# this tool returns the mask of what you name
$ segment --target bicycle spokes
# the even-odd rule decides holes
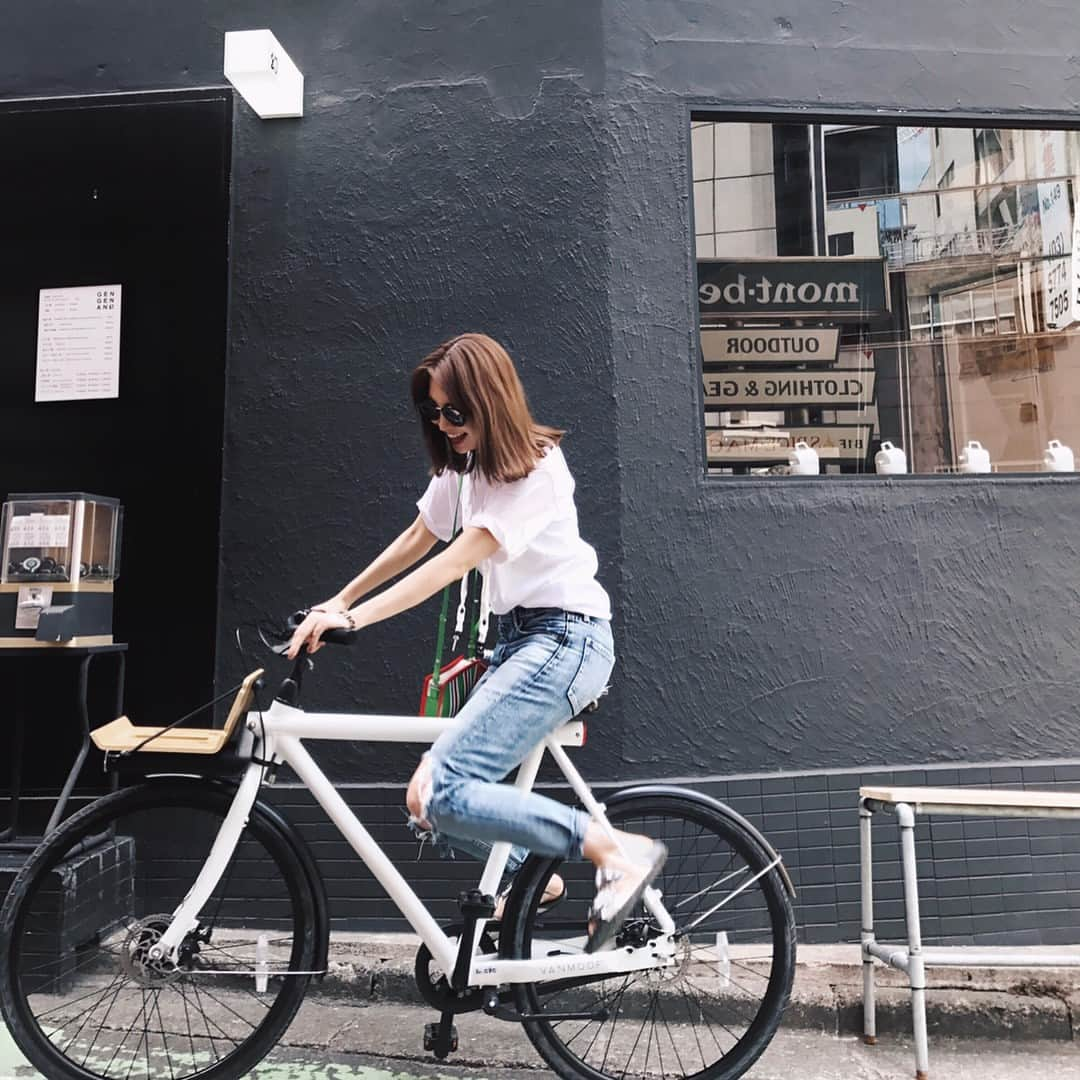
[[[206,918],[184,936],[174,956],[158,956],[156,949],[207,854],[230,803],[226,795],[181,784],[133,789],[101,801],[105,808],[82,822],[75,818],[56,833],[20,900],[13,931],[4,1008],[22,1049],[46,1076],[118,1079],[136,1076],[150,1080],[193,1080],[230,1060],[241,1075],[273,1045],[298,1005],[312,971],[307,880],[284,843],[254,815],[206,908]],[[87,836],[106,837],[87,847]]]
[[[644,796],[610,807],[611,819],[622,829],[651,836],[667,844],[670,856],[655,883],[677,928],[668,940],[642,904],[627,920],[616,939],[616,949],[639,949],[658,939],[674,944],[674,954],[667,963],[648,970],[531,984],[519,990],[519,1009],[538,1017],[525,1025],[534,1045],[558,1072],[594,1079],[656,1076],[727,1078],[739,1076],[760,1053],[779,1021],[795,965],[792,914],[773,860],[732,819],[693,803]],[[556,871],[566,879],[571,898],[561,906],[559,922],[525,914],[514,941],[516,955],[539,956],[584,949],[580,929],[591,894],[591,868],[580,862],[561,862]],[[551,861],[542,868],[535,889],[557,866]]]

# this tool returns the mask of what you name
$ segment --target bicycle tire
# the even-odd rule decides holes
[[[669,857],[656,883],[679,932],[677,963],[669,970],[549,983],[524,983],[514,987],[516,1009],[525,1016],[546,1012],[593,1012],[593,1019],[521,1021],[528,1037],[545,1062],[564,1080],[618,1080],[655,1073],[684,1080],[736,1080],[759,1058],[778,1028],[789,997],[795,968],[795,915],[779,869],[754,834],[737,817],[689,794],[629,794],[610,799],[607,816],[617,827],[665,841]],[[594,890],[590,863],[532,857],[520,872],[507,911],[508,930],[500,937],[504,959],[583,950],[585,920]],[[537,916],[536,909],[550,875],[558,870],[574,897],[555,918]],[[659,934],[639,904],[617,939],[617,947]],[[618,1030],[619,1018],[634,1022]],[[729,937],[724,945],[718,935],[722,929]],[[724,990],[724,958],[729,972]]]
[[[199,933],[186,936],[181,962],[170,970],[149,960],[147,949],[187,892],[231,803],[233,790],[202,780],[171,779],[147,782],[103,797],[73,815],[39,846],[18,874],[0,908],[0,1010],[20,1051],[49,1080],[113,1080],[133,1073],[149,1080],[235,1080],[246,1075],[274,1046],[292,1020],[306,992],[316,954],[315,903],[305,870],[293,847],[255,806],[229,865],[200,916]],[[58,885],[67,898],[58,915]],[[267,971],[265,990],[254,972]]]

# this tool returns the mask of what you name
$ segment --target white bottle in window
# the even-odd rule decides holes
[[[970,440],[961,451],[959,463],[959,472],[973,474],[991,473],[991,465],[989,453],[978,441]]]
[[[803,440],[798,440],[787,457],[791,475],[818,475],[820,471],[819,457],[816,451]]]
[[[906,474],[908,470],[905,451],[901,447],[897,447],[891,441],[884,441],[875,456],[875,471],[879,474]]]
[[[1075,456],[1073,450],[1056,439],[1051,439],[1044,454],[1044,465],[1047,471],[1056,472],[1075,472]]]

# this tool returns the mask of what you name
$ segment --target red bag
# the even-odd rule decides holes
[[[441,667],[434,693],[432,687],[433,673],[425,676],[420,705],[420,714],[448,717],[457,713],[487,668],[487,662],[477,657],[459,656]]]

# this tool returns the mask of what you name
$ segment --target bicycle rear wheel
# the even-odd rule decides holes
[[[199,926],[185,937],[176,965],[151,961],[149,952],[193,882],[230,807],[233,790],[204,781],[169,780],[149,783],[104,797],[70,818],[38,848],[17,876],[0,911],[0,1007],[19,1049],[49,1080],[115,1080],[132,1077],[160,1080],[230,1080],[244,1076],[275,1044],[295,1014],[305,992],[315,956],[315,914],[310,884],[292,846],[256,807],[232,859],[201,915]]]
[[[790,993],[795,963],[794,913],[779,870],[751,832],[736,817],[706,802],[667,794],[645,794],[611,799],[607,816],[618,828],[664,841],[670,853],[656,884],[676,925],[676,963],[661,970],[515,986],[516,1006],[521,1013],[584,1013],[579,1019],[534,1019],[522,1021],[528,1037],[549,1066],[565,1080],[605,1080],[652,1076],[728,1080],[741,1076],[763,1052],[779,1024]],[[587,911],[594,893],[592,865],[583,860],[561,861],[533,858],[520,871],[507,918],[513,923],[501,940],[503,957],[549,956],[584,951]],[[661,933],[641,904],[617,936],[615,948],[644,944]],[[547,880],[556,871],[567,880],[568,898],[550,917],[536,914]]]

